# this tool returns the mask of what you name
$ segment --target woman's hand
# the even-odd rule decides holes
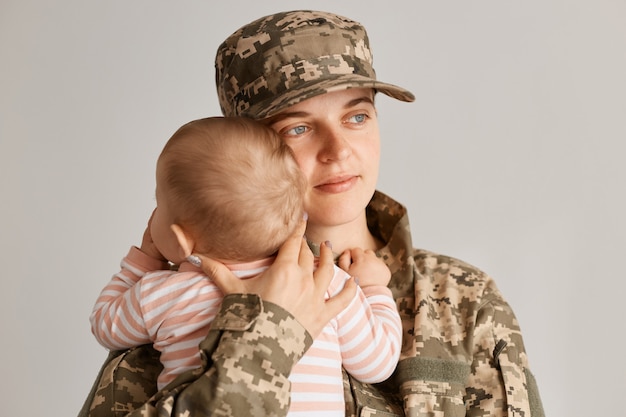
[[[314,257],[303,237],[307,222],[303,221],[300,225],[279,250],[276,260],[266,271],[257,277],[245,280],[237,279],[225,265],[199,254],[204,272],[214,281],[224,294],[245,293],[253,293],[259,295],[262,299],[279,305],[294,316],[314,338],[319,334],[328,321],[349,305],[356,292],[356,285],[353,279],[349,280],[341,292],[329,299],[324,298],[334,274],[332,250],[323,243],[320,248],[320,258],[318,267],[314,272]]]

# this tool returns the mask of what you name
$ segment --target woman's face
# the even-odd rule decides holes
[[[324,94],[304,101],[292,106],[266,121],[294,151],[298,164],[308,180],[308,186],[305,198],[305,208],[308,214],[310,226],[336,226],[352,222],[365,215],[365,209],[375,190],[378,176],[380,153],[380,139],[373,89],[350,89]]]

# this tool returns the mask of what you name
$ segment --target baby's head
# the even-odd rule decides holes
[[[176,224],[174,229],[182,249],[177,256],[162,253],[176,264],[194,251],[225,262],[246,262],[273,255],[303,217],[303,203],[306,181],[297,164],[289,147],[285,145],[273,130],[249,119],[215,117],[192,121],[179,128],[165,145],[157,164],[157,209],[153,222]],[[164,252],[159,237],[155,236],[153,223],[152,234],[158,249]],[[170,233],[170,239],[174,239],[174,233]]]

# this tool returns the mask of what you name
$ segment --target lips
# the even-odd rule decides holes
[[[341,193],[352,189],[358,180],[358,177],[353,175],[342,175],[340,176],[336,176],[323,181],[314,187],[316,190],[327,193]]]

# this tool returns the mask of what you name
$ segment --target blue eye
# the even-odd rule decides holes
[[[349,119],[350,122],[357,123],[359,124],[365,122],[367,115],[365,114],[356,114],[358,115],[351,116]]]
[[[287,134],[285,135],[294,136],[299,135],[305,133],[307,130],[308,129],[304,126],[297,126],[295,127],[290,129],[285,132]]]

